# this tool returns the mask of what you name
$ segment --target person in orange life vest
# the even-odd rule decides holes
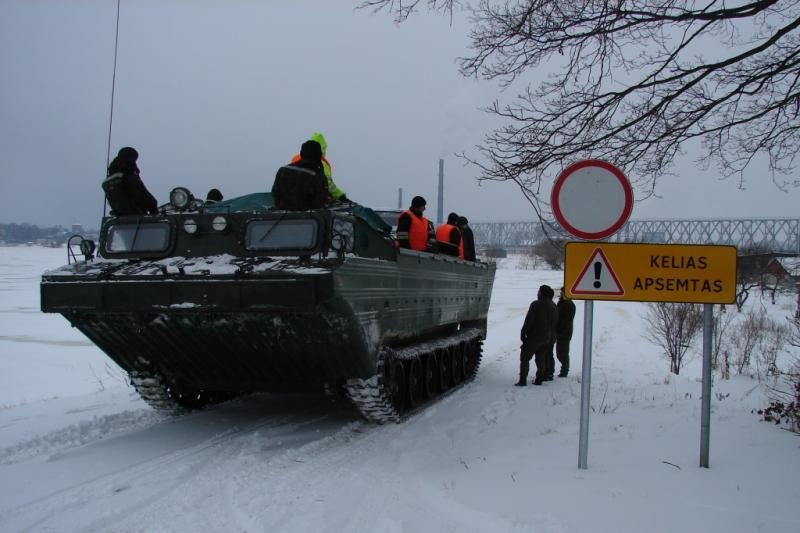
[[[313,132],[310,139],[320,144],[322,151],[322,161],[323,171],[327,181],[329,192],[334,201],[338,201],[345,202],[350,201],[346,196],[344,192],[336,186],[332,179],[332,166],[326,158],[327,142],[323,134],[319,132]],[[301,154],[295,154],[289,163],[293,164],[301,160]]]
[[[415,196],[412,200],[410,208],[399,216],[398,220],[396,233],[398,247],[421,251],[427,251],[427,245],[430,234],[431,223],[422,215],[426,205],[426,200],[420,196]]]
[[[436,240],[438,244],[440,253],[458,257],[460,256],[461,234],[458,225],[459,216],[455,213],[450,213],[446,223],[439,225],[436,230]]]

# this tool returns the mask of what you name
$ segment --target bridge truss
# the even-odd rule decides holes
[[[616,234],[609,239],[610,242],[639,242],[681,244],[732,244],[741,249],[749,248],[777,252],[800,254],[800,218],[769,218],[765,219],[695,219],[673,220],[631,220]],[[545,235],[541,222],[517,222],[471,223],[477,247],[500,247],[504,248],[530,246],[544,239]],[[563,231],[553,231],[547,230],[554,237],[569,238]]]

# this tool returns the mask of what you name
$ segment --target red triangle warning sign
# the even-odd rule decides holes
[[[582,295],[600,295],[619,296],[624,295],[624,290],[621,285],[608,260],[604,254],[601,248],[597,248],[592,254],[573,285],[570,290],[571,294]]]

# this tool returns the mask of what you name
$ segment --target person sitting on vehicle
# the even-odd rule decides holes
[[[139,169],[136,163],[138,159],[138,153],[133,147],[123,147],[108,167],[107,176],[103,182],[102,187],[111,209],[110,216],[118,216],[142,214],[158,214],[158,203],[142,182]]]
[[[459,216],[458,227],[461,233],[461,244],[460,257],[469,261],[476,261],[476,256],[473,233],[471,229],[468,225],[468,219],[463,216]]]
[[[460,257],[461,235],[458,225],[459,216],[455,213],[450,213],[446,223],[439,225],[436,230],[436,240],[439,247],[439,252],[445,254],[457,257]]]
[[[332,168],[326,156],[328,144],[323,134],[319,132],[314,132],[311,136],[310,140],[319,143],[322,151],[322,163],[323,171],[327,181],[327,186],[332,200],[338,202],[348,202],[350,201],[342,190],[338,188],[332,179]],[[293,164],[301,160],[301,154],[295,154],[289,162]]]
[[[318,209],[326,206],[331,201],[323,170],[321,145],[315,141],[307,141],[301,146],[300,159],[279,169],[276,175],[272,190],[273,201],[276,208],[284,210],[299,210]]]
[[[205,205],[212,205],[219,202],[223,201],[223,196],[220,190],[216,188],[213,188],[208,191],[206,198]]]
[[[401,214],[398,218],[396,234],[398,247],[421,251],[427,251],[427,247],[432,227],[427,219],[423,215],[426,205],[426,200],[420,196],[415,196],[412,200],[410,208]]]

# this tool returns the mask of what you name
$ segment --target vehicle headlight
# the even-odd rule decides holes
[[[188,207],[192,202],[194,198],[192,194],[187,188],[183,187],[175,187],[170,193],[170,203],[174,206],[179,209],[184,209]]]
[[[227,219],[223,216],[218,216],[213,218],[212,223],[212,228],[216,231],[220,232],[225,230],[227,226]]]
[[[187,219],[183,222],[183,227],[184,229],[188,234],[192,234],[196,233],[198,228],[197,223],[194,219]]]

